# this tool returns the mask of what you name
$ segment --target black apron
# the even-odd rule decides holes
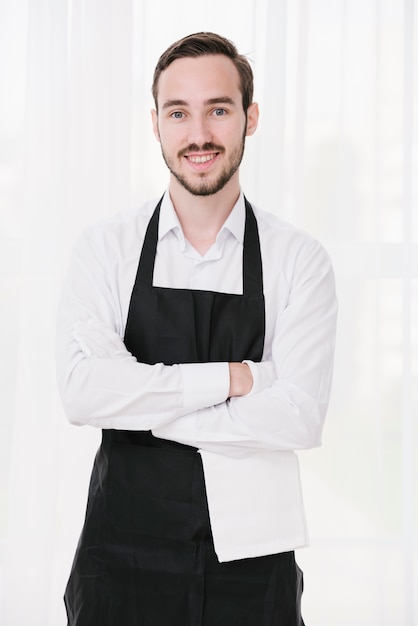
[[[276,555],[219,563],[214,550],[209,518],[201,457],[195,448],[154,437],[151,432],[102,430],[102,443],[95,460],[90,486],[86,517],[65,596],[69,626],[301,626],[300,609],[302,578],[292,552]],[[152,364],[161,362],[167,365],[179,363],[260,361],[263,353],[265,322],[261,255],[256,219],[247,200],[243,255],[243,295],[197,290],[162,288],[152,286],[161,200],[148,224],[130,304],[124,341],[129,351],[141,362]]]

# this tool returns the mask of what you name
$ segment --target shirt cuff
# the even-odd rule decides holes
[[[272,361],[255,362],[247,360],[242,361],[247,364],[251,371],[253,379],[253,385],[251,391],[246,395],[251,395],[262,391],[271,386],[274,382],[276,378],[276,374],[274,365]]]
[[[180,364],[183,388],[183,406],[186,412],[190,412],[218,404],[225,401],[228,397],[230,384],[229,365],[227,362],[210,362],[206,363]]]

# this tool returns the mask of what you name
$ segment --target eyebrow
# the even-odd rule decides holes
[[[228,104],[234,106],[236,105],[233,99],[227,96],[221,96],[219,97],[211,98],[203,102],[205,106],[211,105],[222,104]],[[165,109],[177,106],[188,106],[189,103],[187,101],[180,99],[172,99],[168,100],[164,103],[162,108]]]

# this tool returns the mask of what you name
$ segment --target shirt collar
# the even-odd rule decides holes
[[[161,206],[160,212],[158,238],[159,241],[165,237],[171,230],[184,241],[184,235],[168,191],[164,195]],[[237,201],[225,222],[218,235],[226,236],[228,230],[242,245],[244,240],[245,222],[245,202],[242,189]]]

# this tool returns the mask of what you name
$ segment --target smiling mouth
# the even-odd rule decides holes
[[[187,159],[193,163],[198,164],[203,164],[213,160],[219,153],[211,153],[213,154],[199,155],[185,155]]]
[[[178,158],[185,157],[192,165],[201,166],[207,164],[216,159],[219,155],[224,153],[224,147],[210,142],[201,145],[195,144],[190,144],[178,153]]]

